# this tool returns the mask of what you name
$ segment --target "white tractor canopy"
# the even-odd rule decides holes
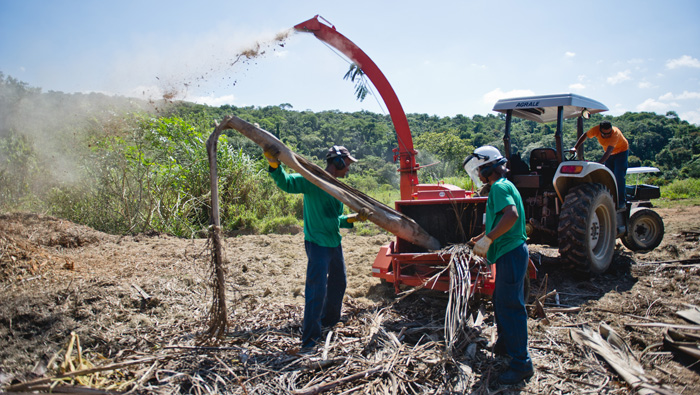
[[[541,123],[546,123],[556,121],[559,107],[563,107],[563,119],[581,116],[586,111],[591,114],[607,111],[607,107],[598,101],[575,94],[569,93],[564,94],[559,94],[502,99],[494,105],[493,111],[505,113],[512,109],[512,115],[517,117],[526,119]]]
[[[655,167],[650,167],[644,166],[642,167],[628,167],[626,175],[635,174],[653,173],[661,171],[661,170]]]

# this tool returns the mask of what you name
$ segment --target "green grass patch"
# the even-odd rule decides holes
[[[685,207],[700,206],[700,197],[693,197],[695,198],[679,199],[666,199],[668,198],[655,199],[651,201],[654,206],[660,208],[672,208]]]
[[[687,179],[677,180],[665,186],[661,186],[661,197],[669,200],[690,199],[700,198],[700,179],[689,178]]]

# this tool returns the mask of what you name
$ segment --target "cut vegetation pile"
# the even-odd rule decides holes
[[[104,234],[60,219],[32,214],[6,214],[0,220],[0,390],[57,392],[90,387],[92,392],[277,394],[354,393],[492,393],[498,389],[495,379],[508,363],[488,349],[495,333],[491,304],[486,300],[472,306],[473,327],[467,331],[468,340],[457,343],[450,357],[445,350],[445,311],[449,301],[445,294],[422,290],[398,298],[369,271],[380,246],[394,239],[387,235],[369,236],[345,235],[344,246],[349,281],[342,322],[331,331],[313,354],[299,355],[306,258],[303,249],[303,235],[254,235],[223,239],[229,330],[218,342],[202,343],[211,296],[209,251],[205,239],[187,240],[156,234],[121,237]],[[554,249],[531,245],[531,255],[540,270],[540,278],[532,283],[529,327],[531,352],[536,369],[535,376],[522,387],[505,388],[530,393],[629,393],[632,389],[690,394],[700,392],[697,358],[692,356],[699,324],[691,322],[696,306],[700,306],[700,248],[695,235],[700,207],[658,209],[666,225],[666,237],[660,248],[645,254],[634,254],[619,244],[611,271],[587,281],[574,279],[560,266]],[[615,367],[620,358],[626,361],[623,372]]]

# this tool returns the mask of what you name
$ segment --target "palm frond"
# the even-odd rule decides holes
[[[365,75],[361,68],[356,64],[352,63],[349,68],[344,77],[345,80],[350,79],[350,81],[355,82],[355,93],[358,100],[363,101],[370,92],[367,84],[367,80],[365,79]]]

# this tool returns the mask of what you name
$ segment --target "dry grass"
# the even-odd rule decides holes
[[[697,241],[686,241],[670,228],[663,246],[652,255],[633,255],[621,248],[612,271],[588,281],[572,280],[558,265],[550,250],[533,246],[531,255],[544,275],[532,284],[533,296],[551,295],[542,300],[547,319],[534,315],[529,321],[530,347],[537,374],[523,386],[499,387],[494,380],[508,363],[487,348],[496,335],[489,300],[473,300],[469,311],[476,324],[447,351],[445,317],[451,300],[444,294],[422,289],[396,298],[371,275],[369,268],[381,244],[391,240],[384,236],[363,237],[346,234],[344,246],[350,281],[342,320],[312,354],[299,355],[305,261],[302,235],[245,236],[224,239],[229,330],[216,342],[201,344],[207,329],[206,317],[212,300],[209,255],[206,240],[185,240],[159,235],[117,238],[53,218],[33,215],[12,215],[0,217],[0,340],[0,385],[3,390],[35,390],[92,388],[93,392],[229,394],[349,393],[446,394],[467,392],[477,394],[518,392],[535,393],[630,393],[630,387],[597,354],[570,339],[570,329],[607,323],[627,342],[647,374],[678,393],[700,393],[697,365],[661,345],[664,328],[635,326],[639,322],[685,323],[674,313],[690,305],[700,305],[700,283],[697,265],[633,263],[669,258],[672,250],[682,258],[698,255]]]

